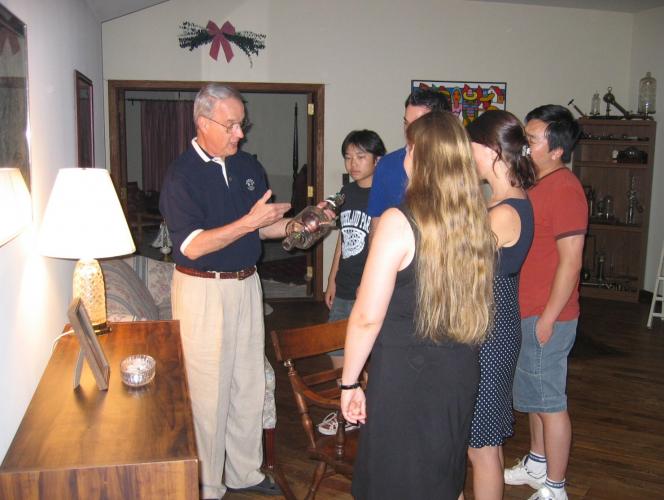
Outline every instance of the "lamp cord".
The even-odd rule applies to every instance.
[[[52,344],[51,354],[53,354],[53,353],[58,342],[63,336],[73,334],[75,330],[71,329],[70,329],[66,331],[57,336],[54,340]]]

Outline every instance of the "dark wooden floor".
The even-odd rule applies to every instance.
[[[649,305],[584,299],[578,335],[569,366],[568,396],[574,436],[568,472],[568,492],[570,499],[635,500],[664,498],[664,327],[661,320],[656,319],[652,331],[645,328]],[[305,443],[283,365],[277,366],[270,343],[267,338],[267,356],[273,363],[277,376],[277,403],[278,407],[277,446],[278,458],[296,496],[303,499],[313,472],[313,463],[302,457]],[[267,329],[295,326],[325,321],[328,313],[322,304],[296,302],[273,302],[274,311],[267,319]],[[510,464],[528,450],[528,425],[526,416],[517,413],[516,434],[505,445],[505,460]],[[350,499],[350,482],[338,475],[323,481],[316,499]],[[505,499],[527,499],[533,491],[527,486],[506,486]],[[228,494],[224,500],[240,500],[266,498],[259,495]],[[469,470],[465,493],[467,499],[473,499]]]

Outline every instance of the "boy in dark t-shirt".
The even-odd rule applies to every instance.
[[[368,252],[368,236],[371,218],[366,212],[367,205],[374,172],[377,162],[385,153],[385,147],[380,137],[375,132],[368,130],[351,131],[343,141],[341,149],[346,170],[354,182],[343,187],[341,191],[345,197],[339,216],[340,232],[328,280],[325,301],[330,311],[329,322],[347,318],[354,302],[356,290],[359,284]]]
[[[359,285],[368,253],[369,236],[371,217],[366,213],[372,181],[377,162],[387,152],[379,134],[369,130],[356,130],[350,132],[343,141],[341,149],[346,170],[354,182],[344,186],[341,190],[345,197],[339,216],[340,233],[338,239],[325,293],[325,302],[330,310],[329,322],[348,318],[355,300],[356,292]],[[337,425],[336,413],[330,413],[318,427],[321,433],[331,435],[336,433]],[[343,364],[343,349],[329,354],[334,368],[341,368]]]

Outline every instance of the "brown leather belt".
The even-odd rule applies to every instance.
[[[184,274],[197,277],[215,279],[232,279],[243,280],[253,275],[256,271],[256,266],[252,266],[248,268],[233,272],[202,271],[178,265],[176,265],[174,269]]]

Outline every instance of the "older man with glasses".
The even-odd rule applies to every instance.
[[[192,403],[199,459],[201,463],[201,498],[222,498],[227,489],[251,491],[271,495],[281,494],[279,488],[260,471],[261,461],[262,412],[265,388],[263,299],[256,265],[261,253],[261,239],[285,237],[286,219],[282,218],[291,205],[287,203],[268,203],[272,193],[267,187],[265,170],[254,157],[238,149],[246,124],[242,96],[233,88],[218,84],[208,84],[197,94],[194,105],[194,117],[197,133],[188,150],[170,165],[161,192],[160,207],[174,243],[173,258],[176,263],[172,287],[173,317],[179,320]]]

